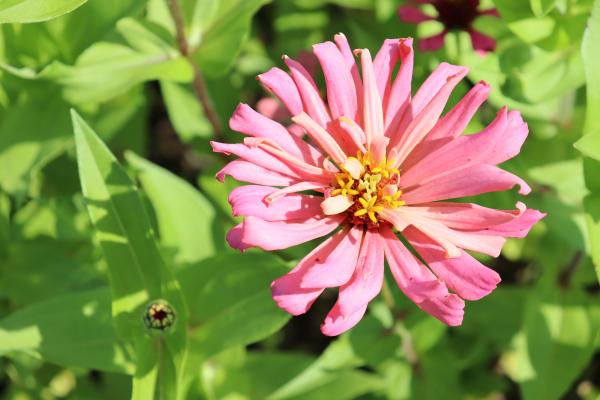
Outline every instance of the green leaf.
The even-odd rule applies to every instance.
[[[100,42],[93,45],[84,52],[73,67],[59,63],[54,63],[40,73],[40,77],[57,82],[64,87],[64,94],[72,103],[97,103],[106,101],[125,92],[135,85],[149,80],[162,79],[186,82],[192,80],[193,72],[187,60],[181,57],[166,53],[145,53],[117,43]]]
[[[212,137],[212,128],[209,122],[204,116],[202,108],[190,85],[166,81],[160,81],[161,92],[166,105],[170,120],[179,136],[184,142],[189,143],[198,138],[208,138]]]
[[[546,14],[554,8],[558,0],[530,0],[530,5],[533,12],[538,17],[542,16]]]
[[[514,349],[503,357],[502,365],[512,379],[519,382],[524,399],[558,399],[566,391],[588,362],[593,353],[599,326],[598,313],[592,310],[591,303],[583,293],[563,291],[555,289],[548,295],[533,295],[526,306],[523,326],[523,330],[515,338],[513,343]]]
[[[4,0],[0,2],[0,24],[5,23],[27,23],[43,21],[51,19],[72,11],[86,2],[88,0]]]
[[[11,168],[0,168],[0,186],[9,193],[23,195],[35,190],[30,186],[36,179],[40,170],[50,161],[62,153],[67,147],[70,141],[69,132],[68,107],[66,103],[59,98],[51,96],[46,100],[33,99],[9,108],[0,118],[0,164]]]
[[[166,170],[128,151],[126,157],[128,162],[135,169],[144,189],[152,203],[157,216],[161,241],[164,247],[175,253],[175,262],[180,263],[192,263],[214,255],[216,248],[213,237],[213,232],[216,228],[215,223],[215,210],[199,191],[180,178]]]
[[[241,48],[249,33],[252,18],[259,8],[272,0],[184,0],[180,2],[185,21],[185,29],[189,47],[194,60],[198,63],[202,72],[211,77],[217,77],[225,75],[233,64]],[[162,24],[174,34],[174,25],[168,8],[163,0],[155,0],[150,2],[149,9],[150,19]]]
[[[266,254],[246,253],[248,254],[225,254],[207,259],[180,272],[178,276],[181,283],[183,292],[190,309],[191,338],[193,338],[195,351],[199,351],[205,358],[230,347],[249,344],[265,338],[280,329],[289,318],[288,314],[279,309],[271,297],[270,282],[290,271],[279,258]]]
[[[585,135],[574,146],[586,156],[594,159],[600,161],[600,120],[598,116],[600,112],[600,54],[597,49],[597,44],[600,43],[600,1],[596,0],[588,23],[588,27],[585,33],[581,49],[586,77],[587,109],[584,130]]]
[[[598,279],[600,282],[600,194],[596,193],[595,194],[586,196],[584,200],[584,209],[586,213],[586,221],[589,233],[590,251],[593,263],[594,263]]]
[[[0,322],[0,354],[5,355],[10,352],[21,351],[37,356],[46,361],[65,366],[80,367],[112,372],[132,373],[134,366],[131,361],[130,351],[116,337],[111,319],[109,289],[99,289],[56,297],[15,312]]]
[[[96,237],[103,251],[108,267],[113,298],[112,306],[114,319],[119,335],[136,343],[136,355],[142,359],[158,345],[162,346],[163,338],[158,338],[157,343],[148,341],[146,330],[142,322],[146,304],[151,300],[164,299],[172,305],[177,315],[174,325],[164,339],[166,352],[171,355],[168,360],[160,362],[159,371],[160,376],[172,377],[169,382],[159,382],[162,388],[175,388],[176,374],[173,370],[180,372],[185,358],[187,335],[187,309],[177,281],[162,260],[144,205],[133,183],[106,146],[76,112],[72,112],[80,180],[88,211],[95,227]],[[136,379],[146,376],[147,370],[138,365]]]

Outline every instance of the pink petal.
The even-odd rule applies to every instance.
[[[516,185],[520,185],[519,194],[526,195],[531,191],[530,187],[520,178],[495,166],[490,165],[480,164],[446,174],[437,176],[423,184],[414,188],[406,190],[401,198],[409,204],[416,204],[477,195],[490,192],[509,190]]]
[[[326,127],[331,120],[331,118],[327,110],[316,85],[314,81],[306,69],[298,62],[284,55],[284,61],[289,68],[293,79],[300,93],[303,104],[303,108],[317,123],[323,127]]]
[[[460,257],[452,258],[447,258],[443,249],[425,235],[413,228],[409,228],[403,233],[406,238],[437,276],[440,279],[451,289],[461,297],[467,300],[477,300],[487,295],[493,291],[501,281],[501,279],[497,272],[485,266],[465,252],[463,251]]]
[[[440,299],[428,299],[417,305],[420,306],[419,307],[440,321],[450,326],[460,326],[463,320],[465,303],[457,294],[450,294],[445,297]]]
[[[243,251],[250,247],[242,241],[243,227],[243,223],[240,223],[232,228],[226,235],[226,240],[231,247]]]
[[[345,154],[355,154],[356,150],[360,150],[363,154],[367,151],[364,145],[366,142],[366,137],[364,132],[360,126],[354,121],[346,117],[342,117],[336,121],[339,126],[339,136],[341,139],[341,141],[345,143],[346,147],[352,148],[353,152]]]
[[[396,65],[400,56],[401,39],[386,39],[380,49],[377,53],[373,61],[373,66],[374,72],[377,82],[377,88],[384,105],[389,96],[389,92],[391,87],[391,79]]]
[[[311,164],[318,165],[322,163],[323,157],[321,153],[309,144],[293,135],[282,125],[262,115],[254,110],[246,104],[240,103],[229,120],[229,125],[231,129],[257,138],[265,138],[269,139],[280,146],[285,151]]]
[[[293,222],[273,221],[266,221],[259,218],[250,216],[246,217],[242,225],[243,230],[242,235],[242,242],[249,247],[257,247],[267,251],[284,249],[327,235],[337,228],[343,221],[347,217],[344,215],[338,215],[319,218],[315,217],[304,221]]]
[[[320,213],[320,204],[323,198],[319,196],[314,196],[295,194],[285,195],[269,205],[266,201],[265,198],[277,189],[266,186],[247,185],[235,188],[229,195],[228,200],[231,205],[234,216],[252,216],[260,218],[267,221],[277,221],[301,219],[308,219]]]
[[[442,223],[452,229],[467,230],[483,230],[512,221],[520,216],[522,213],[521,209],[513,210],[500,210],[484,207],[476,204],[468,203],[435,202],[433,203],[426,203],[416,207],[411,207],[411,212],[417,212],[421,213],[428,218]],[[522,203],[518,203],[518,207],[523,206]]]
[[[304,191],[308,191],[312,190],[321,191],[328,187],[329,185],[317,182],[303,181],[291,185],[274,191],[265,197],[266,203],[270,205],[277,201],[281,198],[287,195],[296,193]],[[320,196],[319,199],[323,199]]]
[[[458,296],[448,293],[448,289],[443,282],[437,279],[435,275],[415,258],[389,228],[383,227],[380,232],[384,240],[385,256],[391,271],[400,289],[419,307],[446,324],[453,326],[461,324],[464,312],[464,302]]]
[[[346,37],[342,32],[338,34],[334,35],[334,40],[344,59],[345,64],[348,69],[352,75],[356,91],[357,103],[357,110],[361,110],[363,101],[362,98],[362,82],[354,56]],[[356,121],[360,123],[361,116],[358,112]]]
[[[340,311],[343,315],[349,315],[359,310],[368,304],[372,299],[378,295],[382,288],[384,269],[384,256],[383,243],[378,232],[367,230],[364,237],[354,274],[349,282],[340,288],[338,299]]]
[[[362,229],[354,227],[344,229],[328,239],[302,260],[301,262],[303,274],[301,278],[300,287],[307,289],[314,289],[328,287],[339,287],[349,281],[356,267],[363,234]]]
[[[497,257],[500,253],[505,241],[504,237],[490,235],[486,235],[476,232],[453,230],[442,223],[423,214],[416,212],[410,207],[403,207],[398,211],[403,213],[403,218],[409,223],[432,239],[444,248],[448,257],[458,257],[462,254],[459,248],[464,248]]]
[[[546,216],[546,214],[534,209],[528,209],[523,211],[521,215],[511,221],[480,231],[481,234],[497,235],[505,237],[511,237],[522,238],[526,236],[533,225]]]
[[[378,214],[381,218],[389,222],[400,232],[401,232],[410,224],[403,219],[402,213],[398,212],[397,209],[385,209]]]
[[[475,50],[483,52],[490,52],[495,50],[496,46],[496,42],[493,38],[475,30],[470,30],[469,33],[473,47]]]
[[[422,184],[428,180],[440,175],[463,169],[479,164],[488,164],[493,165],[501,163],[517,155],[528,133],[528,128],[522,119],[520,113],[516,112],[507,113],[504,107],[492,123],[481,132],[477,134],[458,137],[445,145],[431,152],[414,165],[409,168],[402,178],[405,185],[410,186],[417,184]]]
[[[292,116],[289,113],[281,104],[277,99],[270,97],[264,97],[259,100],[256,104],[256,110],[261,114],[272,120],[281,122],[287,120]]]
[[[405,128],[412,119],[412,111],[406,108],[410,106],[411,90],[411,86],[414,60],[413,43],[413,38],[400,39],[398,50],[401,61],[400,67],[393,84],[385,106],[385,135],[389,137],[393,136],[397,130]],[[409,114],[410,118],[402,118],[405,113]]]
[[[492,9],[488,9],[479,11],[479,15],[484,15],[496,17],[501,17],[497,9],[495,8],[490,8]]]
[[[434,35],[424,38],[420,39],[419,43],[419,47],[421,51],[426,52],[431,51],[435,51],[441,49],[444,45],[444,41],[447,31],[443,31],[438,34]]]
[[[426,79],[419,88],[412,101],[413,111],[413,115],[417,115],[432,101],[439,91],[443,89],[451,78],[456,75],[465,75],[469,71],[466,67],[454,65],[445,62],[441,62],[436,68]]]
[[[336,303],[325,319],[321,327],[321,332],[327,336],[337,336],[347,331],[356,325],[362,318],[366,311],[367,307],[366,305],[348,315],[343,313],[338,303]]]
[[[376,78],[369,50],[363,48],[360,52],[361,57],[362,73],[364,87],[363,104],[363,113],[364,130],[368,146],[378,137],[383,135],[383,122],[382,99],[378,91]],[[382,159],[376,155],[377,158]]]
[[[411,6],[402,6],[398,8],[398,14],[400,18],[403,22],[414,24],[418,24],[427,21],[431,20],[434,18],[422,12],[419,8]]]
[[[273,282],[271,286],[273,298],[281,308],[294,315],[303,314],[308,310],[314,301],[326,287],[336,287],[348,281],[353,273],[356,263],[362,232],[356,228],[342,230],[328,239],[316,248],[302,260],[298,264],[291,272]]]
[[[396,167],[400,165],[415,147],[435,125],[445,106],[452,91],[469,70],[466,68],[462,68],[454,75],[450,76],[442,87],[425,107],[416,116],[406,129],[398,138],[392,138],[394,141],[391,146],[391,150],[395,150],[396,154],[395,163]]]
[[[313,46],[313,51],[320,63],[325,76],[327,94],[327,98],[332,118],[337,118],[341,116],[346,116],[355,119],[357,112],[357,101],[356,90],[352,76],[349,69],[339,67],[345,64],[344,58],[336,45],[331,42],[325,42]]]
[[[267,154],[275,158],[286,165],[290,170],[294,171],[296,175],[301,177],[305,180],[319,181],[326,182],[330,182],[330,177],[323,168],[318,167],[299,158],[285,151],[275,143],[269,139],[259,138],[247,138],[244,139],[244,144],[251,149],[262,150]]]
[[[313,141],[317,143],[336,163],[341,164],[346,160],[347,156],[336,141],[333,138],[330,133],[321,126],[306,113],[302,112],[292,118],[293,121],[304,128]]]
[[[328,215],[334,215],[339,214],[345,211],[355,203],[349,199],[348,196],[338,195],[327,198],[321,202],[321,207],[323,214]]]
[[[264,168],[250,162],[241,160],[234,160],[221,169],[216,175],[216,177],[219,181],[223,182],[226,176],[230,176],[238,181],[269,186],[288,186],[296,182],[296,179]]]
[[[295,115],[302,111],[302,101],[296,85],[290,76],[284,71],[279,68],[274,67],[265,73],[258,75],[257,78],[265,88],[279,98],[291,115]]]
[[[450,137],[454,138],[460,135],[465,129],[478,109],[487,99],[491,90],[490,86],[486,82],[480,81],[463,97],[455,107],[442,118],[438,122],[427,137],[428,139],[432,140]]]
[[[211,141],[210,143],[214,152],[221,153],[228,155],[233,154],[250,163],[254,164],[267,170],[271,171],[294,178],[299,179],[303,178],[303,175],[296,170],[291,168],[287,163],[277,158],[260,148],[247,146],[244,144],[230,144]]]
[[[453,109],[441,118],[423,140],[411,153],[407,159],[403,164],[403,170],[408,171],[414,165],[428,155],[449,142],[463,132],[477,110],[487,98],[491,89],[487,83],[483,82],[478,82]]]

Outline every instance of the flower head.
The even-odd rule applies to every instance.
[[[467,68],[443,63],[431,74],[413,97],[411,86],[413,63],[412,39],[387,39],[373,60],[368,49],[351,51],[344,35],[337,34],[334,41],[317,44],[313,48],[325,76],[327,101],[323,99],[312,77],[299,62],[284,56],[289,73],[275,67],[259,76],[259,81],[285,105],[294,122],[307,134],[305,139],[292,134],[282,125],[241,104],[230,119],[231,129],[247,135],[243,144],[212,143],[214,151],[239,156],[216,175],[221,181],[226,175],[251,184],[234,189],[229,197],[234,214],[246,218],[228,233],[227,239],[231,246],[242,250],[253,246],[267,250],[279,250],[332,234],[302,260],[291,272],[272,283],[273,298],[281,308],[294,315],[305,313],[325,289],[339,287],[338,300],[321,327],[325,335],[337,335],[351,328],[361,319],[369,303],[381,290],[386,260],[399,287],[417,306],[449,325],[461,325],[465,300],[476,300],[490,293],[500,281],[499,275],[468,254],[467,250],[498,256],[507,237],[523,237],[543,214],[518,203],[515,210],[497,210],[473,204],[443,201],[488,192],[507,190],[519,184],[521,195],[531,190],[522,179],[496,166],[517,154],[529,131],[519,112],[501,109],[492,123],[476,135],[460,136],[473,115],[489,94],[490,88],[485,82],[477,83],[453,109],[441,116],[452,90],[467,73]],[[399,234],[410,244],[417,256],[402,243]],[[360,57],[360,69],[354,56]]]
[[[466,31],[470,35],[473,47],[475,50],[483,53],[495,50],[496,44],[494,39],[474,29],[473,24],[478,17],[483,15],[498,16],[498,13],[496,9],[479,10],[479,0],[413,0],[409,3],[431,4],[436,10],[438,16],[434,17],[426,14],[415,4],[403,6],[399,7],[398,12],[401,20],[408,23],[417,24],[427,21],[436,20],[444,25],[444,29],[440,33],[420,40],[419,46],[421,51],[432,51],[440,49],[444,44],[444,38],[449,31],[458,30]]]

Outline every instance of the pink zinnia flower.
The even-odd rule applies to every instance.
[[[327,102],[323,100],[313,79],[301,64],[284,56],[290,74],[276,67],[259,76],[260,82],[286,106],[294,122],[305,130],[309,140],[301,140],[280,124],[260,114],[245,104],[240,104],[230,120],[230,128],[247,135],[243,144],[212,143],[213,151],[239,156],[216,175],[222,181],[226,175],[253,184],[235,188],[228,197],[235,215],[246,218],[226,236],[230,246],[243,250],[254,246],[268,251],[283,249],[335,233],[310,252],[290,273],[272,282],[273,298],[281,308],[294,315],[305,313],[324,289],[339,287],[338,300],[321,327],[325,335],[337,335],[351,328],[363,317],[369,303],[382,289],[385,258],[399,287],[419,307],[450,326],[461,325],[465,300],[476,300],[490,293],[500,281],[499,275],[470,256],[465,249],[498,257],[506,237],[524,237],[543,214],[517,202],[517,210],[497,210],[473,204],[441,201],[489,192],[507,190],[519,184],[521,195],[531,190],[520,178],[495,166],[517,155],[529,131],[519,112],[502,109],[492,123],[477,135],[460,136],[491,88],[484,82],[477,83],[453,109],[440,118],[452,90],[467,73],[467,68],[441,63],[412,97],[411,92],[413,61],[412,39],[387,39],[373,61],[368,49],[357,50],[361,63],[361,75],[345,36],[339,33],[334,41],[317,44],[313,48],[325,75]],[[423,264],[397,237],[399,232],[427,264]],[[401,64],[393,80],[394,70],[399,60]]]
[[[440,33],[420,40],[419,47],[421,51],[432,51],[440,49],[444,44],[444,38],[449,31],[456,30],[462,30],[468,32],[475,50],[483,53],[495,50],[496,44],[494,39],[474,29],[473,23],[477,17],[484,15],[499,16],[497,9],[478,10],[480,0],[412,0],[408,3],[432,4],[438,13],[437,17],[433,17],[426,14],[414,5],[399,6],[398,13],[402,21],[414,24],[419,24],[426,21],[436,20],[444,25],[444,30]]]

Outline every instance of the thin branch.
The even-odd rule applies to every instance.
[[[198,66],[192,58],[185,33],[183,16],[179,4],[177,0],[168,0],[170,11],[174,21],[176,30],[176,37],[179,49],[182,55],[186,57],[192,66],[194,71],[193,87],[195,94],[203,108],[204,113],[213,129],[216,139],[222,138],[223,132],[221,123],[205,84],[203,76]]]

